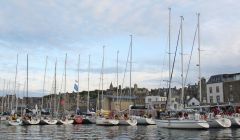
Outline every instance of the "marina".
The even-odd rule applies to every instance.
[[[240,139],[240,64],[236,61],[240,59],[239,36],[240,32],[239,3],[234,1],[215,0],[211,1],[171,1],[167,0],[157,1],[148,1],[128,0],[118,1],[76,0],[62,1],[52,0],[32,1],[28,0],[16,1],[0,1],[0,139],[26,139],[31,140],[40,139],[47,140],[76,139],[151,140],[205,140]]]

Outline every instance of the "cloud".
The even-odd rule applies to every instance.
[[[199,0],[195,1],[185,0],[162,1],[132,0],[113,1],[107,0],[85,0],[81,1],[75,0],[65,1],[45,0],[39,1],[21,0],[23,1],[12,0],[12,1],[0,1],[0,45],[1,51],[0,55],[1,77],[7,79],[14,79],[16,61],[15,56],[19,53],[19,74],[18,78],[20,83],[24,83],[26,72],[26,54],[29,53],[29,68],[31,85],[30,90],[37,94],[41,89],[46,56],[49,56],[47,75],[47,89],[51,90],[54,71],[54,64],[57,59],[58,89],[60,89],[61,77],[64,70],[64,64],[65,54],[68,54],[67,68],[68,76],[68,90],[72,89],[72,83],[76,78],[76,74],[78,54],[81,54],[81,67],[82,89],[86,90],[87,88],[88,55],[91,54],[91,89],[98,88],[99,84],[99,72],[101,71],[102,51],[102,46],[106,44],[105,63],[105,79],[104,87],[107,88],[110,82],[116,81],[116,51],[120,49],[119,64],[119,72],[121,79],[124,71],[129,43],[129,34],[133,34],[133,75],[135,75],[132,83],[139,83],[139,86],[151,88],[156,88],[163,79],[167,79],[168,73],[167,39],[168,31],[168,7],[172,7],[171,37],[172,51],[175,49],[177,33],[179,26],[180,20],[179,16],[184,15],[183,31],[184,39],[184,53],[189,54],[190,50],[197,21],[196,12],[201,12],[200,22],[201,28],[201,47],[202,75],[208,77],[213,74],[239,72],[239,64],[235,61],[239,59],[240,53],[239,45],[240,21],[238,17],[240,5],[233,1],[216,0],[204,2]],[[195,64],[198,64],[197,43],[195,43],[188,81],[190,83],[196,83],[198,70]],[[178,51],[174,77],[175,81],[180,81],[180,58]],[[186,72],[187,62],[190,55],[184,56],[184,69]]]

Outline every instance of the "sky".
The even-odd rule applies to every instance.
[[[14,91],[17,56],[19,56],[17,71],[17,86],[15,90],[23,97],[26,89],[27,61],[27,53],[29,58],[29,92],[30,96],[40,96],[53,93],[54,65],[57,60],[57,92],[64,92],[64,80],[63,76],[64,70],[65,56],[67,53],[66,74],[66,91],[71,92],[73,91],[74,84],[77,79],[78,57],[80,54],[80,73],[79,80],[80,91],[88,90],[88,71],[89,55],[91,56],[90,65],[89,90],[99,89],[100,77],[103,55],[103,46],[105,46],[104,52],[103,83],[104,89],[108,88],[111,82],[116,86],[117,82],[117,52],[119,49],[119,64],[118,83],[123,85],[124,87],[129,86],[129,63],[124,81],[123,79],[130,43],[130,35],[133,35],[132,70],[132,85],[135,83],[140,87],[151,89],[162,87],[166,87],[168,78],[168,36],[169,12],[168,8],[171,7],[171,60],[173,60],[175,50],[177,42],[178,31],[180,26],[180,16],[184,16],[183,27],[183,52],[184,62],[183,66],[185,78],[195,30],[197,25],[197,18],[196,13],[200,12],[200,35],[201,57],[201,66],[202,76],[208,79],[212,74],[235,73],[239,72],[240,64],[236,61],[240,59],[239,35],[240,33],[240,4],[235,0],[213,0],[209,1],[205,0],[134,0],[70,0],[66,1],[50,0],[32,1],[34,0],[0,0],[0,53],[0,90],[6,91],[2,94],[12,93]],[[197,82],[198,78],[198,60],[197,41],[193,48],[193,54],[186,84],[193,84]],[[178,45],[172,85],[180,87],[181,79],[181,58],[180,46]],[[43,93],[43,86],[44,72],[46,61],[46,56],[48,56],[45,87],[45,91]]]

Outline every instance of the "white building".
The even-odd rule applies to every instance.
[[[198,100],[194,97],[190,98],[187,102],[187,105],[190,106],[199,106],[200,104],[199,100]]]
[[[228,102],[232,100],[235,101],[231,98],[233,98],[235,94],[237,99],[238,95],[239,97],[238,90],[239,85],[238,83],[240,79],[240,73],[237,73],[233,74],[223,74],[211,76],[207,83],[207,103],[221,103]],[[233,90],[233,86],[234,88],[236,90]]]
[[[151,106],[155,108],[156,109],[161,109],[165,108],[165,104],[166,104],[167,97],[159,96],[146,96],[145,99],[145,104],[147,107]]]

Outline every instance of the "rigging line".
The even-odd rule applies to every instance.
[[[130,54],[130,50],[131,46],[129,45],[128,55],[127,58],[127,62],[126,62],[124,74],[122,84],[121,90],[121,94],[122,96],[122,92],[125,79],[127,69],[129,56]]]
[[[197,26],[196,28],[193,40],[192,45],[191,52],[189,60],[186,74],[184,82],[184,86],[186,86],[187,78],[190,66],[191,58],[192,58],[193,48],[195,44],[196,37],[197,33],[197,28],[198,30]]]
[[[172,78],[174,68],[176,59],[176,55],[179,41],[181,30],[181,24],[179,30],[178,35],[177,42],[175,51],[173,63],[171,72],[170,76],[170,80],[168,86],[169,86],[169,90],[170,89]],[[168,100],[166,100],[166,108],[167,106]],[[169,91],[167,94],[167,99],[169,95]]]
[[[165,66],[166,53],[164,53],[162,64],[162,67],[160,77],[160,83],[159,87],[160,87],[158,91],[158,94],[160,94],[160,89],[162,85],[162,80],[161,80],[163,77],[164,66]],[[166,44],[165,49],[166,50],[168,46]],[[167,86],[168,88],[168,85]]]

